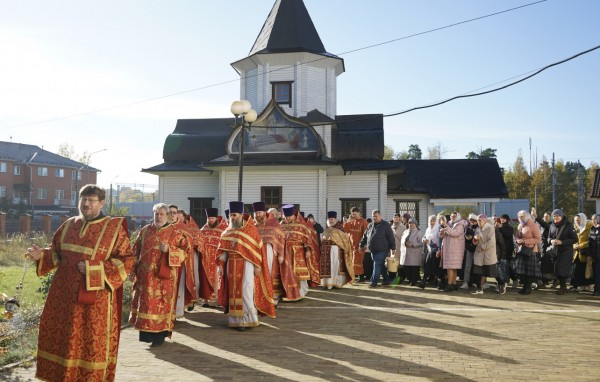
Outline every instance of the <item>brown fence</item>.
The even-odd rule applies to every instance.
[[[13,234],[20,233],[31,235],[36,232],[42,232],[51,236],[69,217],[65,215],[60,216],[54,215],[42,215],[32,216],[27,214],[16,217],[9,217],[5,212],[0,212],[0,237],[6,237]],[[138,221],[126,215],[129,231],[132,232],[139,228],[143,227],[147,222],[143,220],[142,221]]]

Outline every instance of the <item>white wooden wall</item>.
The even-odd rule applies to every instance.
[[[213,206],[219,205],[219,176],[217,172],[211,174],[204,172],[200,173],[190,172],[174,172],[159,176],[159,201],[169,204],[174,204],[189,212],[190,204],[189,197],[214,197]]]
[[[369,217],[372,210],[376,209],[385,210],[385,206],[382,206],[380,202],[386,200],[379,197],[381,188],[385,194],[387,185],[387,178],[383,184],[376,170],[372,172],[360,172],[348,173],[345,175],[329,175],[327,181],[328,185],[327,198],[327,210],[332,210],[341,213],[341,203],[340,198],[368,198],[367,202],[366,211],[361,211],[363,217]]]
[[[323,221],[326,213],[324,209],[327,185],[327,181],[324,170],[316,166],[278,166],[268,167],[262,166],[260,167],[244,167],[243,189],[242,198],[244,203],[249,204],[261,200],[261,186],[282,187],[283,203],[293,203],[300,204],[302,211],[313,214]],[[223,210],[228,208],[228,202],[238,200],[238,167],[224,169],[221,173],[220,186],[220,192],[223,196],[218,207]]]
[[[284,65],[259,65],[255,68],[241,73],[240,99],[247,99],[258,113],[262,112],[272,97],[271,82],[284,81],[293,81],[292,90],[292,107],[282,105],[283,110],[291,116],[298,117],[305,115],[310,111],[316,109],[332,118],[335,118],[336,108],[336,78],[334,69],[323,69],[296,62]]]

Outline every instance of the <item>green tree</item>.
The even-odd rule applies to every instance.
[[[467,154],[466,157],[468,159],[478,159],[495,158],[497,157],[496,153],[497,149],[487,148],[484,150],[480,148],[479,153],[476,153],[472,151]]]
[[[418,144],[411,144],[410,146],[409,144],[408,155],[408,159],[414,160],[418,160],[422,159],[422,151],[419,146]]]
[[[530,200],[532,206],[536,207],[537,211],[540,216],[545,212],[551,212],[552,208],[552,171],[550,163],[543,157],[540,164],[533,173],[531,179]]]
[[[522,154],[519,152],[518,156],[514,164],[504,175],[504,179],[509,193],[509,197],[515,199],[527,199],[530,197],[531,181],[523,160]]]

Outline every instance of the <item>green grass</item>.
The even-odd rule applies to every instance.
[[[1,303],[0,310],[0,366],[24,360],[34,355],[37,349],[37,343],[39,320],[45,301],[45,294],[37,291],[49,285],[43,283],[51,279],[37,277],[34,262],[23,257],[33,242],[44,248],[52,239],[48,236],[41,236],[30,239],[24,235],[17,234],[0,241],[0,292],[11,298],[17,293],[20,307],[12,319],[4,319],[5,307]],[[126,281],[124,288],[123,311],[123,323],[126,323],[129,315],[131,296],[131,282]],[[24,272],[23,287],[19,292],[16,288],[22,280]],[[25,272],[25,264],[29,265]]]
[[[42,283],[42,279],[36,275],[35,265],[32,261],[27,269],[23,283],[23,288],[20,290],[18,299],[22,307],[24,304],[33,305],[39,305],[44,303],[44,297],[42,293],[37,292]],[[13,297],[17,291],[16,287],[20,284],[24,271],[25,271],[24,266],[12,266],[8,267],[3,267],[0,271],[0,292],[4,293],[10,297]],[[2,313],[5,306],[2,306]]]
[[[37,344],[39,317],[43,307],[44,295],[37,291],[41,284],[41,279],[37,277],[34,266],[30,265],[25,274],[25,278],[23,282],[23,288],[19,291],[18,298],[20,307],[12,319],[0,321],[0,366],[23,360],[35,354]],[[17,293],[16,287],[20,282],[23,276],[24,268],[17,266],[3,267],[0,273],[0,291],[12,298]],[[4,316],[4,303],[0,308],[0,316]]]

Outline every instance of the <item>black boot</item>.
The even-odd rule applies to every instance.
[[[566,294],[567,290],[566,283],[566,279],[562,278],[559,279],[560,284],[560,288],[555,293],[558,295],[562,295]]]

